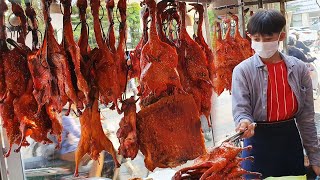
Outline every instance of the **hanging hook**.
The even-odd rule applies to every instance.
[[[64,10],[62,10],[62,3],[59,4],[61,14],[64,15],[64,11],[63,13]]]
[[[78,23],[77,24],[73,31],[77,31],[76,30],[78,27],[82,22],[81,21]]]
[[[102,20],[104,16],[104,10],[102,5],[100,5],[100,6],[102,10],[102,14],[101,19],[99,16],[99,21],[102,33],[104,41],[106,38],[106,37],[105,33],[103,29],[102,22]]]
[[[99,16],[100,23],[102,19],[103,19],[104,15],[104,9],[102,5],[100,5],[100,6],[102,10],[102,14],[101,19]]]
[[[41,33],[40,34],[40,39],[43,40],[43,35],[41,31],[37,29],[37,32]]]
[[[122,16],[120,15],[120,9],[117,7],[117,9],[116,9],[116,18],[120,24],[121,27],[121,20],[119,19],[119,16]],[[119,14],[118,14],[119,11]],[[119,16],[118,16],[119,15]]]

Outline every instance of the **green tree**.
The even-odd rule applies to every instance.
[[[137,3],[132,3],[127,5],[127,29],[129,33],[131,38],[131,42],[127,44],[128,48],[134,48],[137,44],[139,41],[141,36],[140,27],[140,5]],[[89,26],[89,43],[90,47],[96,47],[97,45],[95,39],[93,23],[93,18],[92,16],[90,7],[88,7],[87,10],[87,23]],[[106,37],[107,35],[108,30],[109,26],[109,23],[107,17],[107,13],[104,0],[101,3],[102,8],[101,6],[99,13],[101,20],[101,22],[103,33]],[[116,39],[118,39],[119,35],[118,31],[120,23],[119,24],[120,19],[119,14],[115,6],[114,11],[114,26]],[[73,26],[75,27],[79,24],[80,20],[78,14],[79,11],[75,4],[72,8],[73,15],[72,20]],[[78,40],[80,36],[81,30],[81,25],[80,25],[75,29],[74,34],[75,41],[76,40]]]
[[[139,3],[132,3],[127,5],[127,30],[130,36],[130,40],[127,44],[128,48],[135,48],[140,39],[142,35],[140,28],[140,7]],[[41,44],[44,37],[45,23],[43,17],[42,5],[41,1],[32,0],[32,5],[36,12],[38,21],[39,31],[42,33],[40,37],[39,41]],[[78,8],[75,3],[72,6],[72,23],[74,30],[73,34],[75,41],[79,41],[78,40],[81,34],[81,27]],[[89,44],[92,49],[97,46],[95,38],[93,23],[93,19],[90,6],[88,6],[87,11],[87,23],[89,27]],[[104,0],[101,3],[101,7],[99,13],[101,20],[102,29],[105,36],[107,36],[109,25],[105,3]],[[117,40],[120,33],[118,33],[119,25],[119,12],[117,12],[117,8],[115,6],[114,11],[114,22],[115,34]],[[12,12],[11,11],[11,3],[8,3],[9,9],[5,16],[9,16]],[[22,0],[21,4],[24,9],[24,2],[30,2],[30,0]]]
[[[131,39],[130,48],[135,48],[139,41],[142,35],[141,31],[140,30],[140,5],[137,3],[132,3],[128,5],[127,10],[127,25],[130,35]]]

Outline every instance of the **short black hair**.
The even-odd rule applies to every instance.
[[[283,29],[286,24],[286,20],[284,16],[279,11],[275,10],[259,10],[251,17],[248,23],[247,28],[248,33],[252,35],[256,34],[267,35],[271,35],[274,33],[280,33]]]

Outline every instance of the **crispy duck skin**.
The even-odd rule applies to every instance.
[[[56,86],[51,87],[57,89],[52,89],[51,97],[50,98],[49,102],[45,104],[45,106],[46,112],[50,120],[51,120],[52,128],[51,134],[57,137],[57,148],[60,148],[60,145],[62,138],[61,136],[63,127],[62,128],[61,120],[61,116],[58,114],[62,111],[56,108],[62,108],[61,100],[59,94],[58,95],[58,90]]]
[[[21,6],[20,4],[13,2],[11,2],[12,6],[12,11],[15,16],[19,17],[21,23],[20,24],[20,25],[22,29],[22,31],[19,36],[17,40],[18,43],[24,44],[25,42],[26,37],[27,33],[27,21],[24,11]]]
[[[42,47],[38,50],[35,50],[29,53],[27,57],[28,63],[28,65],[33,82],[34,87],[33,94],[38,104],[38,111],[40,111],[43,106],[47,103],[49,102],[51,94],[51,84],[52,76],[50,72],[50,70],[46,57],[47,57],[47,53],[46,49],[47,43],[46,39],[44,39]]]
[[[253,162],[254,161],[254,157],[253,156],[249,156],[244,158],[237,157],[235,158],[230,162],[229,163],[221,172],[225,173],[224,174],[228,173],[231,169],[237,166],[240,166],[240,163],[244,161],[249,160]]]
[[[26,140],[26,139],[29,135],[37,142],[48,143],[52,143],[52,141],[47,138],[47,134],[51,131],[51,124],[50,120],[46,114],[44,108],[42,108],[41,115],[38,114],[38,106],[37,102],[34,98],[32,93],[33,89],[33,84],[31,80],[30,80],[28,84],[28,87],[26,91],[21,97],[17,98],[13,101],[14,113],[15,115],[18,119],[20,123],[20,127],[19,128],[22,136],[21,138],[21,142],[18,147],[19,148],[14,151],[19,151],[21,147]]]
[[[6,87],[6,91],[10,91],[11,92],[16,96],[18,97],[22,95],[25,91],[27,86],[28,80],[30,77],[30,73],[29,73],[27,61],[25,56],[28,52],[24,50],[17,47],[15,47],[15,48],[9,51],[3,53],[2,55],[4,66],[4,71]]]
[[[249,42],[246,38],[242,38],[239,31],[239,26],[238,17],[236,15],[232,15],[232,19],[236,22],[236,30],[234,36],[234,40],[240,47],[240,52],[241,52],[244,59],[243,60],[248,58],[252,56],[253,54],[253,49],[252,51],[250,40]]]
[[[88,26],[86,21],[86,17],[87,1],[85,0],[78,0],[77,2],[77,6],[79,10],[79,14],[81,22],[81,32],[80,37],[78,42],[78,46],[80,47],[81,56],[83,57],[85,62],[86,62],[87,59],[86,58],[88,57],[91,50],[91,49],[88,43],[88,38],[89,40],[88,33]]]
[[[253,160],[253,157],[251,156],[245,158],[241,158],[237,157],[240,152],[244,150],[249,150],[253,147],[250,146],[242,148],[236,147],[230,142],[225,142],[218,147],[211,150],[206,154],[199,157],[195,160],[195,164],[193,166],[184,168],[178,171],[172,179],[177,180],[185,179],[183,178],[187,176],[190,180],[196,178],[202,180],[217,180],[224,179],[228,180],[235,179],[241,179],[243,174],[252,174],[257,175],[258,178],[261,174],[259,173],[246,171],[240,168],[240,162],[247,160]]]
[[[227,164],[229,160],[230,159],[222,158],[219,158],[212,160],[213,164],[208,170],[204,172],[200,178],[200,180],[204,180],[212,174],[216,174],[217,173],[227,166]]]
[[[73,32],[71,20],[71,0],[61,0],[62,5],[63,4],[64,8],[64,12],[63,21],[64,19],[63,28],[64,48],[66,51],[67,56],[69,63],[69,67],[73,69],[71,69],[71,73],[74,74],[75,72],[76,79],[73,79],[76,81],[76,85],[74,85],[75,89],[83,93],[86,99],[81,99],[82,103],[86,103],[88,98],[89,88],[87,83],[81,71],[82,67],[81,68],[81,63],[83,59],[81,55],[80,49],[76,42],[74,40],[73,36]],[[80,97],[82,96],[78,96],[78,98]]]
[[[258,178],[262,175],[260,173],[247,171],[238,166],[239,167],[234,167],[229,173],[226,177],[226,178],[231,179],[239,177],[243,176],[241,175],[249,174],[257,176]]]
[[[50,72],[50,68],[47,61],[47,53],[46,49],[47,45],[47,39],[45,38],[40,49],[37,49],[38,41],[38,33],[37,35],[38,25],[36,19],[36,14],[30,3],[28,3],[26,9],[26,13],[27,17],[31,20],[32,24],[32,51],[28,53],[27,57],[28,65],[29,70],[33,81],[33,94],[35,99],[36,99],[38,106],[38,113],[39,113],[44,105],[44,104],[48,103],[51,95],[51,82],[52,76]]]
[[[231,48],[226,50],[225,52],[226,54],[226,61],[225,63],[233,69],[235,66],[245,59],[243,55],[240,50],[241,48],[233,38],[232,36],[231,38],[231,19],[225,19],[223,20],[227,25],[228,26],[227,31],[225,37],[225,39],[223,40],[225,44],[229,44]]]
[[[188,34],[185,27],[186,5],[186,4],[182,2],[178,4],[178,9],[180,13],[182,23],[181,24],[179,37],[181,42],[181,46],[185,46],[185,66],[187,70],[188,74],[193,81],[202,81],[205,83],[211,84],[210,77],[209,79],[209,74],[205,61],[202,60],[206,59],[206,57],[205,53],[201,48]]]
[[[0,98],[1,100],[4,96],[6,91],[5,74],[3,60],[3,54],[7,54],[5,52],[9,51],[9,50],[6,43],[6,31],[0,31]],[[0,2],[0,27],[1,29],[5,29],[5,18],[4,14],[8,9],[6,3],[2,0]]]
[[[180,17],[176,9],[177,8],[171,8],[166,10],[161,14],[161,18],[162,22],[167,21],[169,28],[168,37],[166,41],[166,42],[172,46],[178,46],[178,39],[174,39],[173,34],[173,21],[174,19],[177,23],[178,25],[180,22]]]
[[[59,44],[55,38],[54,34],[54,30],[51,23],[51,18],[47,15],[51,12],[49,11],[52,0],[42,0],[44,7],[43,9],[44,19],[46,23],[46,30],[45,35],[47,39],[47,51],[48,55],[47,58],[48,64],[50,68],[51,73],[53,76],[51,84],[51,93],[52,91],[51,101],[49,106],[58,112],[61,112],[62,108],[67,102],[76,104],[78,109],[83,109],[83,104],[79,100],[76,92],[72,82],[71,73],[67,58],[65,52]]]
[[[176,68],[178,63],[178,60],[176,50],[172,47],[165,43],[160,40],[156,29],[156,10],[157,10],[155,2],[151,0],[148,0],[144,2],[147,4],[149,12],[149,16],[151,17],[151,23],[149,33],[149,37],[147,42],[143,47],[141,55],[141,64],[140,62],[141,69],[145,69],[148,63],[155,62],[156,62],[160,65],[170,68]]]
[[[161,1],[157,3],[157,9],[156,18],[156,22],[161,22],[161,23],[157,23],[157,30],[159,38],[161,41],[166,43],[172,45],[172,44],[168,39],[166,36],[166,35],[163,30],[163,24],[162,22],[164,21],[162,14],[165,12],[163,11],[167,8],[167,4],[168,2],[166,1]]]
[[[129,76],[130,80],[132,78],[140,77],[141,72],[140,63],[141,52],[144,45],[147,43],[148,39],[148,30],[147,32],[148,26],[148,22],[149,12],[147,8],[143,14],[142,20],[143,22],[143,34],[140,40],[135,48],[135,50],[130,53],[131,60],[132,64],[132,68],[129,71]]]
[[[156,5],[155,1],[151,0],[147,0],[144,2],[148,5],[149,12],[151,19],[150,33],[148,41],[143,47],[140,60],[141,75],[140,75],[142,102],[143,103],[144,99],[151,94],[154,94],[155,98],[160,97],[161,93],[166,91],[171,85],[174,89],[183,91],[180,81],[179,75],[177,69],[178,59],[178,55],[176,49],[165,43],[160,40],[157,34],[156,25]]]
[[[38,24],[36,18],[36,13],[34,9],[33,8],[30,3],[26,3],[26,8],[25,12],[27,17],[31,20],[32,26],[32,50],[36,50],[37,49],[38,41],[39,41],[38,38]]]
[[[97,98],[98,94],[93,92],[96,90],[92,90],[93,95],[94,95],[92,107],[87,107],[84,111],[80,117],[81,129],[81,135],[78,147],[76,151],[75,158],[75,162],[76,164],[74,176],[78,176],[78,169],[80,161],[83,156],[88,153],[92,159],[97,160],[101,151],[104,150],[111,154],[115,163],[115,167],[121,166],[116,158],[116,152],[111,141],[107,137],[104,133],[101,123],[100,118],[100,113],[98,107],[98,102]]]
[[[215,78],[213,83],[214,87],[214,91],[216,92],[218,96],[226,89],[231,86],[231,81],[229,82],[228,80],[232,79],[232,71],[229,67],[228,61],[232,61],[232,59],[226,57],[230,56],[226,53],[231,49],[231,46],[223,40],[222,39],[220,24],[218,21],[215,26],[216,26],[217,33],[215,34],[216,38],[215,43],[215,51],[214,49],[215,56],[214,61],[215,59],[215,68],[216,78]]]
[[[115,4],[114,0],[106,0],[106,6],[108,17],[109,25],[107,39],[106,38],[106,43],[108,47],[112,53],[116,53],[115,42],[116,41],[115,36],[113,15],[113,11]]]
[[[91,10],[93,18],[95,36],[99,49],[97,50],[95,55],[91,56],[95,57],[95,70],[97,75],[96,78],[96,83],[99,89],[100,97],[101,102],[105,104],[112,102],[119,112],[121,111],[118,106],[117,99],[122,95],[117,93],[121,91],[119,85],[117,81],[118,77],[117,72],[117,66],[112,55],[104,41],[102,37],[102,32],[100,24],[99,16],[100,0],[90,0]]]
[[[197,106],[197,110],[199,111],[200,115],[204,114],[208,121],[209,126],[211,126],[209,119],[211,108],[212,85],[209,77],[209,73],[207,65],[205,60],[206,58],[205,53],[202,49],[200,45],[195,42],[188,34],[186,30],[186,26],[185,22],[186,16],[185,8],[185,4],[179,2],[178,9],[180,13],[180,18],[176,11],[172,10],[171,15],[177,20],[182,19],[177,23],[180,27],[179,40],[182,43],[177,44],[177,50],[179,55],[179,59],[178,70],[180,76],[180,80],[185,91],[193,96]],[[203,77],[197,79],[197,72],[204,75]]]
[[[210,152],[206,154],[197,158],[195,161],[195,163],[207,161],[212,160],[219,157],[224,158],[230,159],[234,159],[241,151],[246,150],[251,150],[252,148],[252,146],[248,146],[243,148],[239,147],[236,147],[232,144],[228,142],[227,142],[225,143],[224,143],[218,147],[215,148],[209,151]]]
[[[164,168],[177,166],[182,164],[189,160],[193,159],[199,156],[206,153],[203,137],[200,130],[200,124],[198,111],[195,111],[196,107],[194,100],[191,95],[179,94],[168,96],[169,97],[163,97],[158,101],[146,107],[139,112],[137,118],[137,129],[138,141],[141,151],[145,157],[145,163],[147,168],[152,171],[156,167]]]
[[[47,37],[48,49],[48,63],[51,70],[51,73],[54,77],[52,85],[54,89],[56,89],[58,93],[56,93],[60,96],[62,103],[56,107],[53,108],[57,109],[57,111],[61,112],[62,106],[68,101],[76,104],[77,108],[82,109],[82,103],[79,102],[75,89],[73,85],[71,76],[70,67],[69,65],[65,54],[56,40],[54,36],[54,31],[52,26],[50,22],[49,24]]]
[[[203,49],[205,51],[206,57],[206,63],[208,68],[210,79],[213,80],[214,76],[214,55],[212,51],[204,39],[202,28],[204,17],[204,9],[203,5],[199,4],[189,4],[193,6],[194,6],[196,10],[199,14],[199,18],[197,32],[197,36],[195,40]]]
[[[201,163],[202,164],[197,164],[193,166],[189,167],[186,167],[181,169],[176,173],[175,174],[172,178],[172,180],[180,180],[184,174],[189,174],[190,176],[190,172],[199,172],[202,174],[199,177],[200,178],[203,173],[207,171],[210,168],[214,166],[219,166],[220,169],[222,165],[223,166],[222,168],[227,165],[227,162],[225,158],[218,158],[213,161],[209,161]],[[198,173],[194,173],[192,174],[196,174]]]
[[[121,111],[124,112],[124,116],[119,123],[120,127],[117,132],[117,136],[119,140],[120,144],[120,146],[118,150],[118,154],[120,154],[125,158],[129,158],[134,159],[136,156],[138,152],[139,148],[137,141],[136,122],[136,101],[133,96],[128,99],[124,100],[122,104]]]
[[[14,114],[13,102],[15,98],[15,96],[10,92],[9,91],[6,99],[5,99],[3,103],[0,104],[0,111],[1,117],[3,121],[3,126],[6,130],[6,134],[9,142],[9,148],[7,152],[4,156],[7,157],[10,155],[12,149],[12,145],[15,144],[20,144],[21,140],[21,133],[19,129],[20,123],[17,118]],[[26,146],[30,144],[26,141],[24,141],[22,145],[22,146]]]
[[[213,81],[214,75],[215,77],[214,68],[214,55],[208,45],[205,41],[203,35],[202,28],[204,13],[204,9],[202,5],[200,4],[191,4],[196,10],[199,14],[199,19],[197,31],[197,36],[195,40],[201,47],[205,53],[206,55],[205,63],[207,67],[207,69],[209,73],[210,80]],[[200,84],[201,88],[201,113],[205,115],[208,121],[208,125],[211,126],[211,123],[209,119],[211,112],[211,106],[212,102],[211,102],[213,90],[212,91],[212,86],[205,84],[201,83],[203,84]]]
[[[117,6],[118,9],[120,13],[120,18],[119,37],[118,46],[116,50],[116,57],[118,58],[116,62],[118,70],[118,82],[120,90],[121,91],[117,94],[122,94],[125,90],[127,84],[128,74],[128,70],[127,63],[125,58],[126,38],[127,25],[126,22],[126,11],[127,7],[126,0],[119,0]],[[117,97],[120,99],[121,99],[121,97]]]

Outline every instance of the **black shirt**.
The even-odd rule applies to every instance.
[[[295,57],[305,62],[307,62],[307,59],[304,53],[299,49],[293,46],[288,46],[288,55],[291,56]]]
[[[295,44],[296,48],[301,49],[303,49],[303,53],[308,54],[306,53],[310,52],[310,48],[307,47],[304,43],[300,41],[296,41],[296,46]]]

